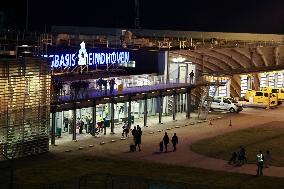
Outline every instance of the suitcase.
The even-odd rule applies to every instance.
[[[135,145],[134,144],[130,144],[130,152],[134,152],[135,150]]]
[[[164,145],[162,140],[159,144],[160,150],[160,152],[163,152],[163,149]]]

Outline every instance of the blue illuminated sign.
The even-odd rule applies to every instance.
[[[125,51],[121,51],[99,52],[87,52],[84,41],[80,45],[80,50],[76,53],[62,53],[60,54],[42,55],[47,58],[52,58],[52,61],[51,68],[66,67],[74,67],[78,65],[80,66],[83,65],[87,65],[91,66],[96,65],[115,64],[117,63],[119,64],[128,63],[130,59],[129,54],[129,52]]]

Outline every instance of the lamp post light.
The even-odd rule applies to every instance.
[[[29,18],[28,20],[29,14],[29,0],[26,0],[26,20],[25,27],[25,31],[28,32],[28,22]]]

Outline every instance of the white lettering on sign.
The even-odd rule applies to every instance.
[[[125,51],[121,51],[103,52],[94,53],[90,52],[88,53],[85,47],[85,43],[83,41],[80,45],[81,47],[78,53],[70,54],[71,53],[63,54],[59,54],[43,55],[43,57],[52,59],[51,66],[51,68],[66,67],[73,67],[79,65],[90,65],[88,66],[98,65],[113,64],[117,63],[121,64],[122,63],[126,63],[130,61],[130,57],[129,52]]]

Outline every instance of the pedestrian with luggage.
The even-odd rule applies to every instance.
[[[169,138],[167,134],[167,132],[165,132],[165,134],[163,138],[163,140],[165,148],[165,152],[167,152],[167,146],[169,143]]]
[[[176,150],[176,144],[178,144],[178,138],[175,132],[173,137],[172,137],[173,151],[174,153]]]

